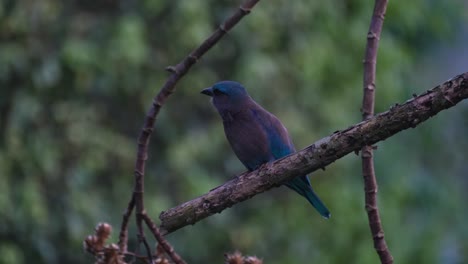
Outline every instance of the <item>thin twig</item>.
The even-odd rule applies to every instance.
[[[246,15],[250,13],[251,10],[260,0],[247,0],[241,5],[235,13],[219,26],[217,30],[197,48],[193,51],[178,64],[165,68],[172,73],[168,78],[166,82],[153,100],[153,103],[146,116],[143,127],[138,138],[138,147],[134,173],[135,179],[134,191],[125,214],[124,214],[119,237],[120,238],[119,245],[122,249],[126,249],[127,241],[128,219],[135,205],[136,209],[138,236],[144,240],[142,224],[142,218],[137,216],[143,215],[144,209],[144,202],[143,200],[145,165],[148,155],[148,148],[149,142],[157,116],[162,106],[170,95],[174,92],[176,83],[187,73],[190,68],[230,30]],[[161,241],[165,239],[161,236]]]
[[[149,246],[149,244],[144,235],[143,227],[142,222],[143,221],[142,214],[137,214],[136,217],[137,221],[138,235],[138,243],[139,241],[138,248],[142,243],[144,246],[145,250],[148,258],[151,264],[153,261],[151,250]]]
[[[122,252],[126,253],[127,251],[128,229],[129,219],[135,205],[135,200],[133,194],[129,202],[126,210],[123,215],[123,218],[119,235],[119,240],[118,244],[121,252]]]
[[[242,174],[234,178],[204,195],[170,209],[161,213],[159,217],[161,221],[160,231],[163,235],[199,221],[267,190],[278,186],[282,183],[295,177],[308,174],[316,170],[321,169],[344,156],[360,149],[366,145],[371,145],[388,138],[402,130],[415,127],[443,110],[452,107],[464,99],[468,98],[468,72],[451,79],[419,96],[413,98],[401,105],[395,105],[387,111],[322,139],[302,150],[284,158],[275,161],[255,171]]]
[[[365,195],[365,207],[368,217],[369,224],[373,239],[375,248],[380,258],[381,263],[389,264],[393,263],[393,258],[389,250],[384,237],[384,233],[379,213],[377,202],[377,193],[378,187],[374,168],[373,155],[373,147],[369,145],[362,147],[361,153]],[[367,120],[373,117],[374,113],[375,97],[375,79],[378,47],[386,10],[387,0],[376,0],[367,38],[367,43],[364,61],[363,91],[362,112],[362,116],[363,120]]]
[[[159,229],[156,225],[146,213],[145,212],[142,216],[146,224],[149,228],[160,245],[175,263],[182,264],[186,264],[186,262],[177,254],[173,248],[168,242],[161,234]]]

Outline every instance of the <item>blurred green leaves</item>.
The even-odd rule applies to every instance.
[[[125,207],[131,195],[137,136],[147,109],[167,76],[163,68],[177,63],[209,35],[211,31],[239,5],[240,1],[130,1],[126,0],[106,1],[4,0],[0,5],[0,216],[0,263],[86,263],[94,261],[81,250],[82,241],[99,221],[109,221],[117,231]],[[147,210],[154,219],[163,210],[208,191],[244,169],[231,151],[224,137],[221,122],[209,102],[199,91],[219,80],[230,79],[244,83],[252,96],[285,123],[298,148],[360,120],[362,61],[372,5],[369,1],[273,1],[263,2],[199,62],[177,86],[177,90],[160,112],[152,139],[145,181]],[[356,156],[350,156],[311,176],[313,185],[332,212],[331,220],[322,220],[302,198],[284,188],[273,190],[173,234],[169,238],[179,253],[190,263],[221,263],[224,253],[235,249],[264,258],[265,263],[375,263],[378,259],[373,249],[364,208],[360,161]],[[464,219],[468,218],[465,202],[468,185],[466,164],[467,104],[460,105],[413,130],[402,133],[380,144],[376,156],[377,175],[380,184],[379,202],[388,243],[398,263],[464,263],[468,258],[468,231]],[[434,51],[455,40],[467,20],[463,1],[397,0],[389,4],[378,56],[376,111],[383,111],[393,104],[432,87],[421,86],[421,81],[438,83],[466,69],[452,69],[453,73],[441,80],[430,79],[439,72]],[[135,233],[131,230],[130,249],[135,249]]]

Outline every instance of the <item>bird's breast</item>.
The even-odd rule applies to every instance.
[[[250,170],[252,170],[264,163],[273,159],[269,149],[269,145],[266,133],[258,123],[245,117],[239,116],[234,116],[231,120],[223,122],[226,136],[234,152],[241,162]]]

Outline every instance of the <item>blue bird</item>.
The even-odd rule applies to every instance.
[[[270,162],[288,155],[296,151],[286,129],[276,116],[270,113],[253,100],[248,94],[244,87],[240,83],[232,81],[223,81],[215,84],[212,87],[202,90],[201,93],[212,97],[212,102],[222,119],[226,136],[234,152],[242,163],[249,171],[253,171],[265,163]],[[313,190],[308,177],[305,175],[294,179],[285,183],[286,186],[292,189],[307,199],[323,217],[328,218],[332,215]]]

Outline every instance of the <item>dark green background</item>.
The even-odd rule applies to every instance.
[[[0,6],[0,263],[93,263],[93,258],[82,250],[82,241],[100,221],[110,222],[117,230],[132,190],[136,139],[152,99],[168,75],[163,68],[177,63],[206,38],[220,22],[232,13],[242,1],[72,0],[2,0]],[[263,1],[188,73],[160,113],[151,143],[147,169],[145,199],[148,213],[156,220],[159,212],[204,193],[244,170],[225,140],[221,122],[206,96],[199,95],[200,90],[220,80],[228,79],[242,82],[254,98],[283,121],[299,149],[326,135],[360,121],[360,108],[362,96],[362,61],[373,1],[286,1]],[[364,196],[359,156],[350,155],[312,176],[312,183],[333,214],[329,221],[322,219],[303,198],[283,187],[268,192],[168,236],[178,252],[190,263],[223,263],[223,253],[237,249],[264,258],[265,263],[378,263],[373,247],[363,203]],[[468,263],[467,191],[468,185],[468,104],[464,102],[417,127],[379,143],[375,161],[379,185],[379,204],[388,244],[397,263]],[[396,0],[389,3],[380,44],[377,72],[376,112],[383,111],[468,69],[467,40],[467,6],[464,1]],[[130,250],[135,250],[136,235],[132,218]],[[112,241],[117,242],[117,232],[113,232]]]

